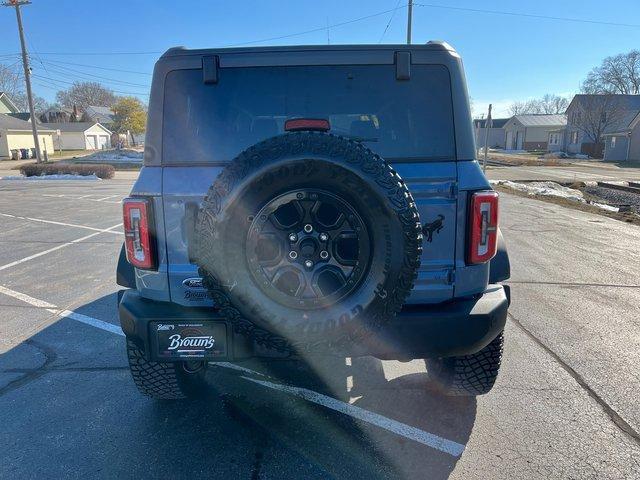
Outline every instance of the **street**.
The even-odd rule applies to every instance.
[[[108,181],[0,181],[0,434],[0,478],[165,478],[198,477],[262,479],[273,478],[478,478],[640,478],[640,377],[637,366],[640,362],[640,229],[616,220],[530,199],[501,194],[501,226],[512,262],[512,302],[506,329],[504,362],[494,390],[486,396],[469,399],[442,397],[431,382],[421,359],[405,363],[368,358],[284,360],[266,365],[256,361],[210,367],[209,376],[215,392],[206,401],[157,402],[140,395],[131,380],[116,308],[115,265],[123,239],[120,200],[128,194],[133,180],[119,177]],[[553,167],[536,174],[538,167],[498,167],[488,172],[491,179],[522,175],[547,175],[555,181],[570,175],[573,167]],[[605,179],[619,172],[599,167],[582,167],[577,180]],[[640,179],[640,170],[630,170],[627,180]]]

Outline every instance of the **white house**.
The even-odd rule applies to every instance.
[[[549,132],[560,128],[566,126],[567,120],[565,115],[529,114],[517,115],[510,118],[503,127],[505,131],[505,148],[508,150],[546,150],[548,145],[549,137]]]
[[[47,123],[43,124],[44,127],[56,132],[54,139],[54,145],[57,150],[93,150],[106,148],[110,148],[111,144],[111,131],[99,123],[89,122],[68,122],[66,123]]]
[[[5,114],[0,114],[0,158],[9,157],[10,159],[12,150],[28,149],[34,148],[34,144],[31,123]],[[38,134],[41,151],[46,151],[53,154],[53,136],[55,132],[47,127],[40,125],[38,128]]]

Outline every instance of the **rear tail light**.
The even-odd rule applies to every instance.
[[[290,119],[285,121],[284,128],[285,131],[305,131],[303,130],[312,131],[329,131],[331,127],[329,121],[325,119],[320,119],[300,118],[298,119]]]
[[[128,198],[123,201],[123,220],[127,260],[136,268],[145,269],[156,269],[155,251],[153,243],[151,227],[151,204],[149,200],[138,198]]]
[[[471,196],[469,226],[470,230],[467,262],[471,264],[477,264],[486,262],[495,256],[497,247],[498,211],[498,194],[493,191],[478,191]]]

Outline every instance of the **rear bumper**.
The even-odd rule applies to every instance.
[[[361,356],[370,355],[383,359],[406,359],[456,356],[474,353],[488,345],[504,328],[510,300],[508,286],[490,285],[483,294],[436,305],[408,305],[381,331],[361,343],[353,344],[343,351],[332,351],[327,354],[346,356]],[[150,322],[225,322],[214,309],[202,308],[189,308],[170,303],[151,301],[140,296],[136,290],[126,290],[119,297],[119,315],[122,328],[128,338],[134,341],[147,352],[151,351]],[[252,357],[277,357],[282,355],[259,346],[232,331],[230,326],[227,330],[228,357],[220,360],[234,360]],[[154,359],[152,354],[149,359]]]

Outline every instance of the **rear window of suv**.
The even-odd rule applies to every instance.
[[[447,68],[437,65],[412,65],[410,80],[397,80],[395,65],[365,65],[361,66],[301,66],[226,68],[220,69],[218,84],[203,84],[202,70],[178,70],[168,73],[165,84],[163,131],[163,161],[164,165],[194,163],[223,163],[231,160],[246,148],[262,140],[283,133],[285,121],[292,118],[321,118],[329,120],[332,132],[361,142],[389,161],[453,160],[455,153],[454,132],[450,80]]]

